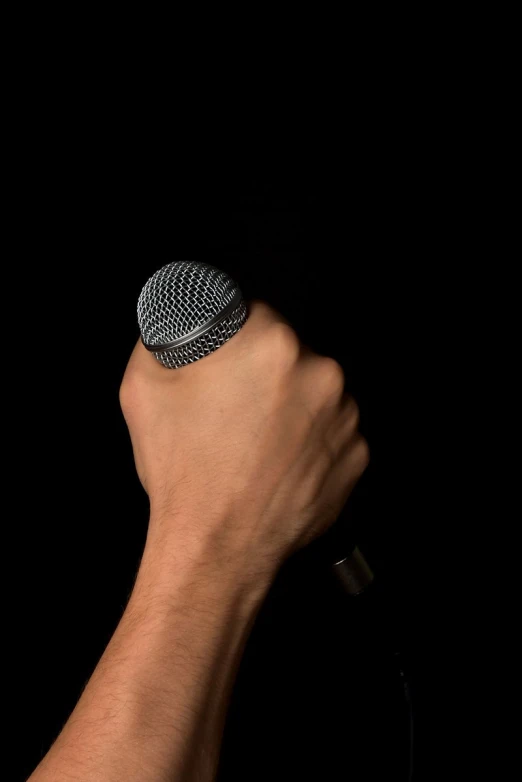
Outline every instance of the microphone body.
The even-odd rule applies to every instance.
[[[237,284],[228,274],[208,264],[188,261],[170,263],[158,270],[147,282],[143,288],[138,301],[137,313],[143,345],[168,369],[179,369],[202,358],[218,349],[242,328],[248,317],[248,309]],[[349,596],[361,594],[373,580],[373,574],[363,555],[354,543],[344,546],[344,551],[335,553],[332,566],[340,584]]]

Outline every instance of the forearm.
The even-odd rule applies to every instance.
[[[240,659],[256,614],[271,580],[245,578],[234,568],[219,572],[208,550],[193,546],[174,556],[164,547],[147,544],[134,590],[121,621],[81,698],[60,736],[31,778],[31,782],[69,781],[110,782],[124,779],[128,782],[209,782],[215,778],[228,702]]]

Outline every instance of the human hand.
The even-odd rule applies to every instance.
[[[315,354],[300,343],[294,331],[272,308],[261,302],[253,302],[247,322],[232,339],[210,355],[179,370],[165,369],[139,341],[130,359],[120,390],[120,402],[130,432],[138,474],[151,502],[149,537],[168,554],[169,549],[205,551],[210,561],[275,571],[288,555],[325,532],[336,519],[368,462],[368,446],[358,431],[358,408],[353,398],[345,394],[343,370],[335,360]]]

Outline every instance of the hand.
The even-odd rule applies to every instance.
[[[178,370],[166,369],[138,342],[129,362],[120,391],[120,402],[130,432],[138,475],[150,499],[151,512],[149,534],[163,550],[206,550],[209,559],[220,565],[245,562],[251,567],[276,569],[288,555],[326,531],[336,519],[368,462],[368,445],[358,432],[358,410],[353,398],[345,394],[342,368],[332,359],[315,354],[300,343],[294,331],[273,309],[261,302],[253,302],[246,325],[215,353]]]

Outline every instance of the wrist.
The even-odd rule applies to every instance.
[[[223,606],[233,604],[243,611],[257,608],[268,592],[281,564],[279,560],[260,557],[247,546],[227,546],[217,542],[215,534],[188,534],[185,525],[151,518],[145,546],[133,593],[133,603],[161,609],[173,603],[173,599],[183,595],[190,603]],[[226,519],[221,524],[226,526]]]

